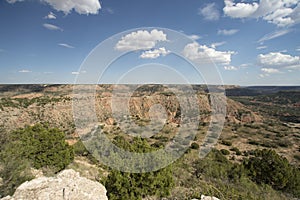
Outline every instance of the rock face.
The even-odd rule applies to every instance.
[[[54,200],[52,199],[61,200],[83,200],[81,199],[90,200],[108,200],[106,193],[107,192],[104,186],[97,182],[95,182],[83,177],[80,177],[79,173],[72,170],[64,170],[59,174],[55,177],[41,177],[28,182],[26,182],[19,186],[12,197],[9,196],[1,199],[2,200]]]

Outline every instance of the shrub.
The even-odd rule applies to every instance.
[[[225,149],[222,149],[220,150],[223,155],[229,155],[231,153],[229,151]]]
[[[254,140],[251,140],[247,142],[250,144],[253,145],[260,145],[260,143]]]
[[[224,140],[222,140],[221,144],[228,146],[232,146],[232,142]]]
[[[87,156],[89,153],[88,151],[82,142],[83,141],[80,141],[76,142],[73,146],[73,147],[75,155],[83,156]]]
[[[197,149],[195,150],[199,149],[199,144],[198,144],[194,142],[191,144],[191,149]]]
[[[286,158],[279,156],[276,152],[272,150],[268,150],[264,149],[265,150],[257,150],[254,152],[254,156],[249,159],[244,160],[243,164],[246,169],[248,169],[250,178],[259,184],[267,184],[278,190],[278,189],[282,190],[286,187],[290,177],[292,176],[290,166]]]
[[[52,167],[59,171],[63,169],[73,160],[74,156],[73,148],[68,145],[65,141],[65,134],[58,129],[54,128],[49,128],[45,125],[38,125],[32,126],[28,126],[23,129],[17,130],[10,134],[9,142],[6,146],[4,154],[6,155],[12,155],[18,157],[27,159],[31,161],[34,167],[38,169],[44,167]]]
[[[155,195],[159,197],[168,196],[170,193],[170,191],[174,184],[173,181],[173,176],[171,166],[167,167],[154,172],[140,173],[133,173],[123,172],[115,170],[111,170],[105,182],[105,186],[107,190],[107,194],[110,200],[118,200],[137,199],[141,199],[147,196]],[[149,152],[152,148],[144,139],[138,138],[134,138],[131,144],[122,137],[117,137],[115,141],[116,144],[126,150],[130,149],[131,151],[140,153],[145,152]]]
[[[33,178],[30,171],[31,167],[40,168],[49,168],[53,170],[53,172],[57,172],[65,168],[73,159],[73,150],[65,141],[65,136],[62,131],[38,124],[34,126],[28,126],[22,129],[17,130],[9,134],[5,144],[1,149],[0,158],[2,168],[0,172],[0,175],[3,179],[3,184],[0,188],[0,193],[5,195],[12,194],[16,188],[22,183]]]
[[[236,147],[232,148],[230,150],[235,152],[237,156],[238,155],[242,155],[242,152]]]

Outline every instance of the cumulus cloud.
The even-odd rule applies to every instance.
[[[31,73],[31,71],[30,70],[22,69],[24,70],[20,70],[19,73]]]
[[[258,43],[262,43],[266,41],[274,39],[280,37],[289,33],[293,30],[290,29],[281,29],[283,30],[278,30],[271,33],[267,34],[260,39],[259,38]]]
[[[216,63],[227,65],[229,65],[231,61],[231,55],[235,53],[236,52],[230,51],[218,51],[214,48],[211,48],[205,45],[199,45],[199,44],[195,42],[186,45],[183,51],[183,55],[188,58],[196,62],[201,63],[207,63],[212,61]]]
[[[98,14],[99,10],[101,9],[101,5],[99,1],[100,0],[42,0],[40,1],[45,2],[54,8],[55,10],[64,12],[66,14],[70,13],[73,10],[80,14]],[[19,1],[24,1],[22,0],[5,0],[10,3],[15,3]]]
[[[67,48],[75,48],[75,47],[65,43],[60,43],[57,45]]]
[[[151,50],[143,52],[141,56],[140,57],[140,58],[147,59],[153,59],[157,58],[161,56],[165,56],[171,52],[167,50],[166,51],[165,47],[162,47],[162,48]]]
[[[217,8],[215,3],[211,3],[209,4],[208,4],[204,7],[199,9],[199,10],[198,14],[203,16],[204,18],[205,19],[211,21],[215,21],[219,19],[220,17],[220,13],[218,9]]]
[[[56,19],[56,15],[52,12],[49,13],[49,14],[44,17],[44,19]]]
[[[158,42],[163,41],[167,41],[167,35],[162,31],[156,30],[158,29],[153,29],[152,31],[140,30],[136,32],[133,32],[122,37],[120,41],[116,44],[115,49],[121,51],[127,51],[144,50],[148,50],[154,48]]]
[[[238,70],[238,68],[234,66],[224,66],[224,69],[228,71],[234,71]]]
[[[55,25],[46,23],[42,25],[49,30],[56,30],[54,31],[58,30],[63,31],[63,29]]]
[[[278,69],[272,68],[262,68],[261,71],[265,73],[272,74],[277,73],[281,73]]]
[[[237,29],[230,29],[228,30],[224,29],[222,30],[218,30],[218,35],[223,35],[227,36],[236,34],[239,30]]]
[[[258,64],[265,68],[275,68],[273,67],[280,68],[300,68],[300,57],[298,56],[293,56],[279,52],[273,52],[266,54],[262,54],[258,55]]]
[[[101,9],[101,6],[99,0],[69,0],[65,1],[59,0],[43,0],[46,2],[58,11],[61,11],[67,14],[68,13],[69,13],[74,9],[77,13],[82,14],[98,14],[99,9]]]
[[[224,3],[225,3],[225,7],[223,8],[224,14],[233,18],[242,18],[249,17],[254,14],[254,13],[258,8],[259,7],[258,3],[254,2],[255,3],[236,3],[232,0],[225,0]]]
[[[230,17],[235,18],[261,18],[266,21],[270,23],[275,24],[279,27],[283,27],[292,25],[300,21],[300,13],[299,15],[300,7],[299,0],[260,0],[260,2],[246,3],[243,2],[235,3],[234,0],[224,0],[226,6],[223,8],[224,14]]]

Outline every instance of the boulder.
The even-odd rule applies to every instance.
[[[55,177],[40,177],[24,183],[18,187],[12,197],[8,196],[1,199],[2,200],[54,200],[52,199],[61,200],[83,200],[81,199],[90,200],[108,200],[106,193],[107,192],[104,186],[98,182],[96,182],[80,176],[79,173],[71,169],[67,170],[64,170]]]

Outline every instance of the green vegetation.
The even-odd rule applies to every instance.
[[[230,152],[229,151],[225,149],[221,149],[220,152],[224,155],[230,155]]]
[[[269,117],[271,116],[276,118],[284,122],[291,122],[300,123],[300,113],[298,108],[299,106],[300,91],[280,91],[272,94],[257,95],[255,96],[248,96],[245,94],[242,96],[231,96],[230,98],[234,100],[238,101],[243,104],[255,111],[258,111],[263,114]]]
[[[250,158],[245,160],[243,164],[246,169],[248,170],[248,174],[252,180],[259,184],[267,184],[273,187],[274,189],[279,190],[288,191],[299,197],[300,192],[300,171],[294,167],[290,165],[286,158],[279,156],[275,151],[271,150],[263,149],[265,150],[257,150],[254,152],[254,156]]]
[[[238,156],[243,154],[242,153],[237,147],[236,147],[231,148],[230,150],[235,152],[237,156],[238,154]]]
[[[80,141],[73,143],[78,137],[74,134],[75,124],[67,119],[59,117],[54,119],[48,119],[48,108],[54,109],[63,102],[71,100],[67,91],[63,97],[61,91],[54,91],[43,92],[44,96],[33,98],[16,98],[4,95],[0,100],[0,111],[14,115],[13,120],[20,120],[26,123],[39,122],[46,118],[51,125],[55,124],[66,133],[70,133],[66,138],[73,142],[71,148],[65,141],[65,134],[61,131],[45,125],[28,126],[10,133],[4,130],[16,130],[11,126],[14,122],[4,117],[0,131],[0,197],[10,194],[22,183],[33,178],[33,168],[41,169],[45,175],[52,175],[68,166],[74,168],[85,176],[104,184],[107,189],[109,199],[163,199],[178,199],[189,200],[195,198],[200,199],[201,194],[216,196],[221,199],[231,199],[235,200],[246,199],[287,199],[300,198],[300,174],[299,170],[300,152],[299,143],[300,139],[299,126],[299,92],[292,92],[262,93],[250,95],[229,97],[244,104],[245,106],[230,100],[228,109],[233,109],[233,114],[229,112],[231,116],[227,118],[218,145],[219,150],[213,149],[204,159],[199,159],[199,149],[210,125],[208,121],[210,112],[204,108],[201,112],[201,120],[195,138],[187,134],[191,131],[187,128],[180,137],[174,137],[184,127],[176,123],[182,114],[175,100],[175,95],[159,85],[144,86],[134,93],[133,97],[139,97],[155,95],[161,95],[169,101],[161,100],[162,105],[173,114],[176,120],[170,121],[156,134],[146,139],[128,136],[116,122],[111,122],[112,115],[107,111],[99,113],[99,120],[103,120],[100,127],[107,139],[93,132],[91,141],[88,134]],[[143,161],[135,159],[130,162],[119,154],[115,154],[115,149],[107,148],[107,142],[112,142],[118,147],[131,152],[144,153],[163,149],[167,144],[175,151],[179,151],[185,147],[189,147],[184,154],[176,161],[172,165],[154,172],[142,173],[135,173],[121,172],[100,164],[98,155],[108,155],[107,159],[113,158],[122,165],[125,172],[128,165],[137,166]],[[147,126],[150,122],[143,111],[139,104],[130,113],[132,119],[140,126]],[[112,88],[108,86],[99,86],[99,103],[104,95],[104,91],[112,92]],[[219,135],[215,133],[207,140],[212,143],[218,140]],[[153,158],[153,163],[168,163],[167,159]],[[210,96],[202,88],[198,88],[198,93],[205,97]],[[129,130],[138,135],[140,131],[133,127],[128,127],[127,131]],[[21,120],[22,116],[29,116],[29,120]],[[276,152],[287,157],[292,165],[284,157],[280,156]],[[18,113],[29,112],[22,115],[18,118]],[[256,150],[264,148],[277,150]],[[76,156],[76,160],[70,165],[68,165]],[[84,145],[89,144],[89,152]],[[10,112],[18,109],[22,112]],[[55,115],[61,115],[60,110]],[[70,106],[68,102],[63,106]],[[106,163],[104,157],[101,162]],[[69,112],[67,107],[64,111]]]
[[[221,144],[228,146],[232,146],[232,142],[224,140],[223,141],[222,139]]]
[[[196,149],[196,150],[200,148],[199,144],[198,144],[194,142],[191,144],[191,149]]]
[[[298,169],[288,163],[286,159],[280,156],[273,151],[269,150],[258,150],[252,153],[252,157],[244,160],[244,162],[240,164],[231,162],[225,157],[221,151],[213,149],[204,159],[198,159],[192,164],[192,168],[190,168],[183,163],[184,159],[186,161],[190,155],[185,155],[185,158],[179,160],[175,165],[175,176],[179,177],[181,187],[186,188],[192,188],[191,191],[185,191],[185,194],[177,193],[171,197],[178,197],[182,199],[200,198],[201,194],[213,195],[222,199],[290,199],[289,195],[285,196],[281,192],[292,194],[294,197],[299,198],[300,178],[300,173]],[[188,175],[190,173],[194,174],[192,176]],[[180,175],[180,173],[184,174],[186,175]]]
[[[43,97],[30,98],[32,99],[26,98],[1,98],[0,101],[0,110],[3,110],[4,108],[4,107],[23,108],[27,108],[31,105],[35,104],[38,106],[44,106],[47,104],[61,102],[69,101],[72,99],[69,97],[59,97],[41,96]]]
[[[170,191],[174,184],[173,181],[172,168],[173,167],[169,166],[154,172],[140,173],[134,173],[122,172],[115,170],[111,170],[105,182],[105,186],[107,190],[109,199],[112,200],[141,199],[147,196],[151,196],[155,195],[158,197],[162,197],[170,195]],[[123,137],[117,136],[114,140],[115,144],[127,150],[131,149],[130,150],[134,152],[148,152],[152,149],[146,141],[146,140],[139,138],[135,138],[132,143],[127,142]]]
[[[28,126],[10,133],[5,143],[5,145],[1,146],[0,161],[2,168],[0,175],[3,179],[4,183],[0,188],[0,193],[5,195],[10,194],[15,190],[15,188],[23,182],[32,178],[30,171],[32,167],[39,169],[43,168],[54,173],[64,169],[74,158],[73,150],[65,141],[65,134],[57,128],[50,128],[45,125],[38,124],[34,126]]]

